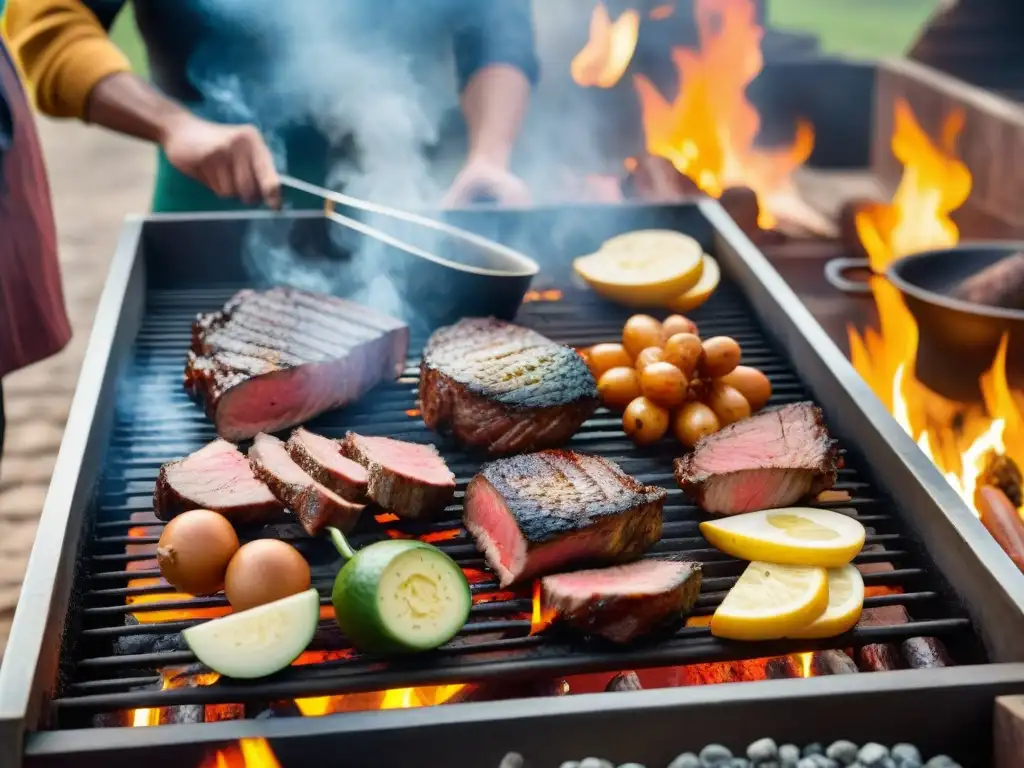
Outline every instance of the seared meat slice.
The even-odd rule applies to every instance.
[[[314,536],[326,526],[334,526],[345,532],[351,531],[365,506],[347,501],[317,482],[300,468],[289,455],[284,442],[271,435],[260,434],[255,437],[253,445],[249,450],[249,459],[256,476],[266,484],[281,503],[290,509],[309,535]]]
[[[318,482],[345,499],[354,502],[365,502],[367,498],[368,473],[365,468],[356,462],[343,456],[338,442],[299,428],[293,432],[287,444],[287,448],[292,459],[309,475]]]
[[[368,473],[368,495],[375,503],[401,517],[414,519],[428,517],[443,510],[453,500],[455,489],[455,478],[434,446],[400,441],[382,437],[368,437],[349,432],[341,443],[342,454],[364,466]]]
[[[357,400],[378,383],[396,378],[403,368],[408,346],[408,328],[400,321],[353,302],[281,286],[267,291],[243,290],[236,294],[221,311],[199,316],[193,325],[193,340],[185,371],[185,387],[194,398],[201,399],[220,436],[233,441],[248,438],[262,431],[274,432],[303,422],[319,414]]]
[[[660,537],[662,526],[661,512],[667,492],[660,488],[643,485],[604,458],[567,451],[553,450],[499,460],[485,465],[467,486],[463,522],[504,586],[537,575],[560,571],[582,562],[624,562],[636,559]]]
[[[838,457],[835,442],[828,435],[820,409],[807,401],[766,411],[731,425],[702,439],[691,453],[675,462],[675,477],[680,486],[693,501],[706,511],[726,515],[790,506],[832,487],[836,479]]]
[[[255,477],[245,456],[231,443],[218,439],[185,458],[165,464],[161,467],[154,492],[153,502],[154,512],[159,519],[166,521],[183,512],[195,509],[208,509],[220,513],[235,523],[262,523],[282,512],[281,505],[267,487]]]
[[[597,634],[617,643],[627,643],[673,618],[678,618],[692,609],[699,595],[701,582],[701,563],[679,559],[646,559],[620,566],[547,576],[541,580],[542,607],[553,610],[561,620],[589,634]]]
[[[484,449],[495,456],[557,446],[568,440],[594,411],[598,402],[595,381],[583,359],[571,348],[554,343],[535,331],[491,318],[471,318],[436,331],[427,342],[421,366],[419,395],[425,424],[433,430],[451,434],[464,446]]]

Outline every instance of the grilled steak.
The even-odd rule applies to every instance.
[[[699,595],[701,582],[701,563],[679,559],[646,559],[620,566],[547,576],[541,580],[542,607],[555,610],[559,619],[589,634],[599,635],[617,643],[627,643],[673,618],[678,618],[692,609]]]
[[[265,485],[256,478],[245,456],[231,443],[218,439],[183,459],[164,464],[160,470],[153,497],[154,512],[159,519],[166,521],[183,512],[195,509],[209,509],[220,513],[235,523],[261,523],[283,511],[281,505]]]
[[[358,399],[379,382],[396,378],[403,368],[408,346],[408,328],[399,321],[355,303],[325,295],[281,287],[265,291],[240,290],[220,311],[199,316],[193,325],[193,337],[185,371],[185,387],[194,398],[201,399],[220,436],[233,441],[248,438],[262,431],[273,432],[303,422],[319,414]]]
[[[706,511],[728,515],[764,509],[790,506],[832,487],[836,478],[838,456],[834,442],[828,435],[820,409],[807,401],[760,413],[731,425],[702,439],[691,453],[675,462],[675,479],[690,498]]]
[[[661,513],[666,494],[664,489],[643,485],[606,459],[567,451],[553,450],[499,460],[485,465],[467,486],[463,522],[504,586],[537,575],[560,571],[580,563],[624,562],[636,559],[660,537],[662,525]]]
[[[365,506],[344,499],[317,482],[302,470],[289,455],[284,442],[270,435],[260,434],[255,437],[253,445],[249,450],[249,459],[256,476],[265,483],[280,502],[291,510],[309,535],[314,536],[326,526],[334,526],[345,532],[351,531]]]
[[[345,499],[354,502],[365,502],[367,498],[368,473],[364,467],[342,455],[340,445],[335,441],[299,428],[293,432],[287,444],[287,448],[292,459],[311,477],[319,483]]]
[[[421,365],[419,393],[424,422],[433,430],[451,434],[464,446],[484,449],[495,456],[557,446],[568,440],[594,411],[598,402],[595,381],[584,361],[573,349],[554,343],[537,332],[495,319],[471,318],[437,331],[428,340]]]
[[[372,500],[400,517],[413,519],[427,517],[443,510],[453,500],[455,489],[455,478],[434,446],[404,442],[382,437],[368,437],[349,432],[341,443],[342,454],[364,466],[368,473],[368,495]]]

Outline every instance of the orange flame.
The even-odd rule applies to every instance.
[[[216,672],[201,673],[191,675],[183,673],[181,669],[163,669],[161,673],[161,690],[177,689],[189,686],[207,686],[215,684],[221,676]],[[163,708],[141,708],[132,711],[131,718],[133,728],[161,725]]]
[[[965,122],[965,113],[961,108],[948,114],[943,123],[940,142],[936,144],[920,126],[908,102],[900,97],[894,104],[894,130],[891,142],[892,153],[904,166],[903,175],[891,203],[871,206],[857,214],[855,221],[859,238],[868,254],[872,271],[881,275],[893,260],[916,252],[955,245],[959,240],[959,230],[949,216],[964,203],[970,194],[973,179],[965,164],[956,157],[956,142]]]
[[[756,8],[753,0],[695,0],[695,15],[699,34],[700,50],[674,48],[672,57],[680,75],[680,91],[670,103],[645,76],[635,75],[634,83],[640,99],[647,152],[665,158],[709,195],[717,198],[729,187],[746,186],[756,192],[760,205],[759,226],[767,229],[775,224],[771,203],[794,197],[790,175],[809,158],[815,142],[812,124],[799,120],[793,145],[775,150],[756,150],[753,145],[760,127],[760,115],[745,97],[746,87],[764,67],[760,48],[763,29],[756,23]]]
[[[444,685],[394,689],[365,693],[296,699],[295,704],[304,716],[313,717],[346,712],[393,709],[402,709],[441,705],[449,701],[464,688],[464,684]]]
[[[914,367],[918,344],[918,328],[897,289],[880,277],[872,277],[871,287],[879,315],[879,330],[866,329],[863,334],[848,328],[852,363],[904,429],[935,464],[966,503],[977,512],[975,493],[989,451],[1008,456],[1024,467],[1024,416],[1018,394],[1011,390],[1006,375],[1007,336],[1003,337],[990,369],[979,380],[984,403],[970,405],[953,402],[931,391],[916,379]],[[873,272],[882,272],[894,258],[931,248],[955,246],[960,232],[948,216],[966,200],[971,188],[971,173],[955,155],[955,141],[963,126],[964,114],[958,110],[944,119],[941,142],[934,144],[919,126],[907,102],[896,101],[892,150],[904,166],[904,173],[891,204],[876,206],[856,216],[858,235],[870,255]]]
[[[531,625],[529,634],[532,635],[542,632],[550,626],[557,617],[557,611],[553,608],[542,606],[542,598],[541,581],[538,579],[533,582],[532,602]]]
[[[556,289],[549,289],[545,290],[530,290],[525,293],[523,303],[540,302],[553,302],[560,301],[563,297],[563,291]]]
[[[239,740],[238,744],[217,750],[202,761],[199,768],[282,768],[267,740],[260,738],[244,738]]]
[[[638,39],[640,19],[639,13],[631,9],[624,12],[613,23],[604,4],[599,2],[592,14],[588,41],[571,62],[570,71],[574,82],[583,87],[611,88],[620,80],[632,59]]]

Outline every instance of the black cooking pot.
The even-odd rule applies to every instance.
[[[889,266],[885,277],[900,291],[920,330],[915,375],[924,384],[941,395],[963,402],[980,401],[979,377],[990,368],[1003,333],[1009,333],[1007,364],[1008,379],[1013,387],[1024,387],[1024,311],[985,306],[953,298],[952,293],[963,281],[1007,256],[1024,251],[1024,243],[1002,242],[966,244],[947,249],[924,252],[897,260]]]

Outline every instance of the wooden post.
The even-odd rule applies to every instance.
[[[995,701],[994,730],[994,768],[1024,768],[1024,695],[998,697]]]
[[[898,97],[908,102],[922,128],[934,139],[940,136],[943,121],[954,109],[964,109],[966,121],[958,143],[959,155],[973,175],[972,191],[968,201],[955,217],[965,238],[1011,238],[1024,236],[1024,207],[1019,203],[1024,197],[1024,109],[1002,97],[915,62],[907,60],[886,60],[879,63],[876,81],[872,171],[890,192],[894,190],[902,174],[902,166],[893,156],[890,145],[893,131],[893,104]]]

